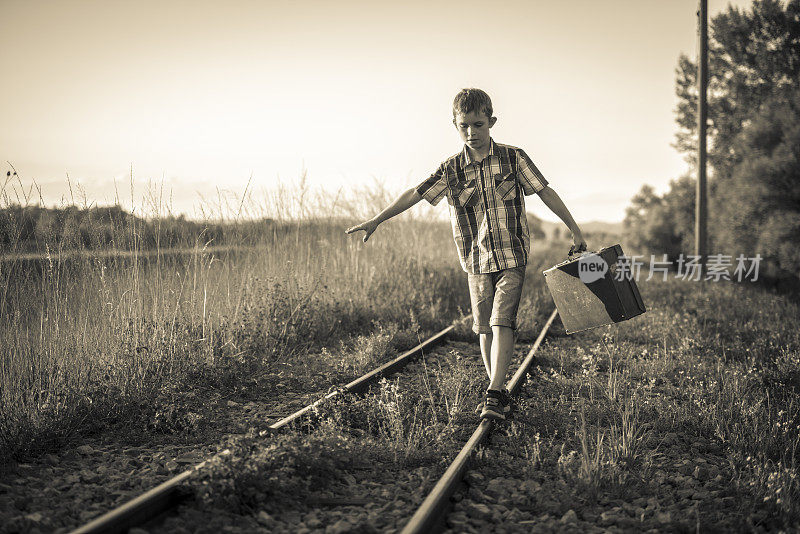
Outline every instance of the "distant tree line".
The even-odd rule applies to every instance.
[[[708,157],[709,254],[762,254],[768,275],[798,277],[800,272],[800,0],[791,0],[784,5],[779,0],[755,0],[750,11],[742,11],[732,6],[711,19],[709,26]],[[625,217],[626,236],[637,248],[657,254],[668,253],[672,259],[681,253],[693,254],[695,186],[697,163],[697,65],[682,53],[678,60],[676,90],[679,100],[675,118],[680,128],[674,146],[685,155],[692,168],[689,174],[672,181],[666,194],[658,195],[646,184],[632,200]]]
[[[198,221],[186,219],[184,215],[141,218],[117,206],[82,208],[72,206],[49,208],[36,205],[25,206],[13,204],[0,210],[0,252],[31,253],[59,250],[90,250],[113,249],[121,250],[187,247],[199,244],[249,246],[298,226],[338,224],[344,228],[353,222],[348,218],[326,217],[282,222],[267,218],[255,220]],[[541,220],[533,214],[527,213],[533,239],[544,239]]]
[[[11,205],[0,210],[0,252],[43,252],[48,248],[66,250],[85,249],[94,250],[111,248],[125,250],[183,247],[209,243],[216,245],[234,244],[243,245],[260,240],[265,233],[274,229],[276,223],[270,219],[237,221],[195,221],[186,219],[183,215],[152,218],[144,218],[133,215],[119,206],[82,208],[71,206],[60,208],[51,208],[36,206]]]

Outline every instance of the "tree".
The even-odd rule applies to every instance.
[[[709,189],[709,250],[721,254],[754,256],[758,252],[766,261],[766,269],[770,274],[800,276],[800,153],[800,0],[791,0],[784,6],[779,0],[755,0],[750,12],[730,6],[710,21],[709,61],[708,141]],[[626,216],[626,225],[635,243],[653,250],[693,252],[694,180],[685,177],[671,183],[670,191],[661,198],[644,189],[634,198]],[[696,174],[697,119],[696,65],[685,55],[680,55],[676,72],[676,91],[679,101],[675,112],[679,128],[674,146],[683,153]]]
[[[736,152],[733,141],[750,122],[753,114],[774,92],[797,86],[800,75],[800,0],[790,0],[784,9],[778,0],[754,0],[752,11],[742,11],[730,5],[727,12],[721,12],[710,21],[709,60],[708,137],[709,141],[708,162],[714,178],[725,181],[730,178],[733,166],[741,160],[741,154]],[[674,146],[686,155],[689,162],[696,170],[697,124],[697,65],[681,53],[676,71],[676,91],[679,101],[676,111],[676,120],[680,128]]]
[[[695,181],[686,175],[679,179],[671,181],[669,191],[662,196],[656,194],[651,186],[645,185],[632,199],[632,205],[627,208],[623,224],[626,238],[640,253],[657,255],[666,254],[670,260],[676,260],[680,254],[690,254],[693,240],[694,213],[693,209],[695,186]]]
[[[661,199],[655,192],[651,185],[645,184],[640,190],[631,200],[631,205],[626,208],[626,214],[623,221],[623,232],[627,241],[637,248],[649,248],[651,245],[650,238],[644,230],[647,221],[661,205]]]
[[[726,230],[718,232],[718,240],[723,248],[747,253],[752,250],[761,253],[776,274],[800,273],[800,88],[790,91],[781,91],[768,98],[746,127],[739,134],[732,145],[742,159],[733,167],[728,186],[716,191],[715,225]]]

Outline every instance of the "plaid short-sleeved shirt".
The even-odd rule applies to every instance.
[[[490,137],[490,148],[488,157],[479,162],[472,161],[466,146],[461,152],[445,160],[432,175],[416,187],[416,192],[433,205],[437,204],[443,197],[447,196],[454,238],[457,247],[462,268],[468,273],[477,274],[494,272],[527,264],[530,239],[525,211],[524,196],[539,192],[549,184],[522,149],[496,143]]]

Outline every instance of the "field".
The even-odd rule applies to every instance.
[[[0,340],[3,350],[1,385],[0,450],[3,456],[23,459],[50,449],[74,434],[96,431],[117,423],[145,428],[159,412],[171,411],[179,396],[195,388],[247,388],[246,382],[269,373],[277,363],[291,361],[324,347],[330,350],[368,342],[372,335],[388,344],[385,351],[417,341],[417,336],[450,322],[469,304],[460,291],[462,275],[449,247],[447,226],[416,223],[382,228],[382,239],[368,246],[344,235],[342,224],[288,224],[265,236],[262,244],[242,250],[215,251],[199,245],[180,254],[144,253],[110,257],[83,255],[49,260],[19,260],[2,262]],[[332,356],[333,373],[350,370],[357,362],[340,362]]]
[[[625,531],[771,531],[798,527],[797,445],[800,438],[797,301],[753,285],[654,279],[640,284],[649,312],[629,322],[568,337],[556,331],[541,349],[537,371],[527,386],[514,420],[500,430],[480,453],[468,478],[469,485],[448,521],[454,532],[505,531],[509,532],[600,531],[609,528]],[[240,512],[249,508],[251,493],[266,495],[259,505],[278,529],[298,525],[293,513],[315,524],[319,516],[298,499],[288,504],[274,497],[282,493],[316,495],[322,488],[335,486],[336,476],[314,487],[304,486],[304,463],[331,474],[352,467],[350,456],[397,463],[400,488],[375,508],[397,514],[397,524],[355,510],[323,520],[382,530],[401,526],[466,439],[465,428],[483,381],[479,364],[454,369],[429,368],[424,384],[414,385],[398,377],[356,404],[336,404],[321,414],[324,424],[298,443],[296,438],[274,444],[266,454],[249,442],[211,473],[200,487],[207,505]],[[548,302],[536,278],[527,282],[525,307],[528,324],[542,322]],[[275,465],[275,457],[298,459],[295,469]],[[254,481],[236,474],[241,472],[258,473]],[[220,504],[233,488],[237,499]],[[544,252],[554,258],[561,248]]]
[[[131,250],[126,256],[76,255],[45,259],[12,258],[0,263],[0,457],[9,459],[8,468],[77,446],[88,437],[115,433],[133,444],[163,440],[195,444],[218,437],[209,399],[243,400],[298,392],[319,393],[348,380],[469,312],[464,275],[456,260],[448,223],[403,220],[382,225],[367,245],[343,233],[347,220],[276,224],[247,247],[217,250],[199,240],[174,253]],[[568,337],[558,327],[542,347],[538,368],[528,385],[516,420],[478,458],[475,482],[523,473],[554,496],[514,519],[569,529],[572,510],[580,521],[637,531],[636,517],[649,526],[693,531],[696,526],[733,530],[792,528],[800,519],[795,455],[800,437],[800,329],[797,296],[778,294],[759,285],[653,279],[639,284],[649,312],[626,323]],[[332,469],[348,454],[380,457],[411,474],[418,468],[441,469],[464,440],[458,425],[468,422],[483,383],[480,365],[431,370],[430,383],[406,387],[400,379],[388,381],[366,398],[329,407],[318,414],[318,428],[277,440],[267,454],[248,442],[240,446],[234,464],[268,476],[276,457]],[[531,341],[552,306],[540,270],[563,258],[568,243],[535,243],[520,314],[520,344]],[[222,505],[214,491],[252,488],[224,461],[214,471],[220,481],[204,485],[200,498],[246,515],[255,511],[229,495]],[[284,465],[280,478],[292,496],[308,490]],[[480,529],[481,525],[465,507],[454,528]],[[462,502],[482,505],[486,496],[471,493]],[[475,341],[463,325],[454,341]],[[515,509],[511,492],[504,509]],[[430,476],[415,487],[430,488]]]

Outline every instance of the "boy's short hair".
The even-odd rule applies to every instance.
[[[459,113],[466,114],[473,111],[484,112],[488,117],[492,117],[493,111],[492,103],[488,94],[483,90],[475,88],[464,88],[456,96],[453,102],[453,118]]]

